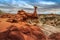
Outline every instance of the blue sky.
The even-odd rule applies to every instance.
[[[49,10],[54,9],[60,9],[60,0],[0,0],[0,8],[7,8],[8,10],[8,8],[12,9],[13,8],[23,8],[30,9],[28,8],[32,9],[34,5],[35,6],[36,6],[40,9],[45,9]]]

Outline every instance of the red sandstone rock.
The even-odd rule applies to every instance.
[[[60,33],[54,33],[49,36],[49,40],[60,40]]]
[[[19,27],[15,26],[13,26],[13,25],[9,27],[6,31],[0,32],[0,39],[3,40],[3,39],[6,40],[29,40],[27,39],[32,40],[46,40],[46,38],[44,34],[41,29],[40,29],[36,26],[31,25],[27,24]]]

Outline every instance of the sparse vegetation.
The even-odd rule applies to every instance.
[[[0,10],[0,14],[3,14],[4,12]]]
[[[42,16],[40,13],[40,17],[39,17],[41,22],[43,22],[43,24],[46,24],[57,27],[60,27],[59,24],[60,26],[60,15],[56,14],[45,14],[47,15],[42,14]]]

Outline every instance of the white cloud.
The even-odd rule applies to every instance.
[[[29,8],[33,8],[33,6],[24,1],[19,0],[21,1],[17,1],[13,0],[12,4],[16,7],[20,7]]]
[[[0,5],[1,6],[5,6],[7,5],[1,4]]]
[[[41,1],[38,3],[45,5],[55,5],[56,3],[55,2],[47,1]]]
[[[19,6],[21,6],[27,8],[32,8],[34,7],[26,2],[22,1],[20,3],[19,1]]]

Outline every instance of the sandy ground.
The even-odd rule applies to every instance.
[[[60,28],[57,28],[53,26],[45,24],[40,23],[36,24],[40,27],[47,36],[52,35],[50,34],[60,32]]]

